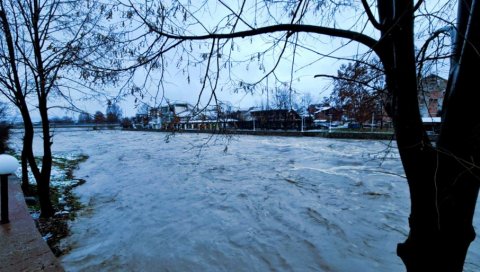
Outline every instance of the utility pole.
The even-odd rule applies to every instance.
[[[374,122],[374,112],[373,110],[372,115],[371,130],[371,132],[373,132]]]
[[[332,114],[329,114],[329,120],[330,118],[329,127],[329,133],[331,133],[331,129],[332,119]]]
[[[268,80],[268,76],[267,76],[266,80],[266,84],[267,100],[267,104],[266,109],[269,110],[269,87]]]

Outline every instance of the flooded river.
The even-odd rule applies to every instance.
[[[72,249],[60,259],[67,271],[404,271],[404,267],[395,252],[397,243],[403,241],[408,233],[409,195],[402,167],[396,150],[389,141],[341,140],[320,138],[256,136],[211,137],[205,134],[177,134],[173,136],[164,133],[109,131],[59,131],[55,133],[53,149],[55,153],[82,153],[90,156],[75,173],[76,177],[86,179],[87,183],[77,188],[76,193],[85,207],[71,226],[72,235],[63,241],[63,246]],[[471,247],[465,271],[476,271],[480,266],[479,244],[478,239]],[[480,226],[477,215],[475,225]]]

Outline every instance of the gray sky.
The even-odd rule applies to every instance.
[[[275,72],[279,80],[289,83],[300,96],[304,93],[310,93],[318,103],[324,96],[328,96],[331,91],[331,80],[313,77],[317,74],[324,74],[335,75],[339,67],[344,61],[323,57],[317,53],[337,55],[337,57],[350,58],[367,51],[365,47],[354,42],[317,35],[312,35],[305,33],[299,33],[298,43],[305,48],[297,47],[295,53],[294,65],[292,62],[294,54],[291,47],[287,48]],[[230,102],[234,107],[245,108],[265,103],[268,97],[265,91],[267,84],[266,79],[262,82],[253,94],[242,91],[234,92],[239,81],[254,82],[263,77],[277,62],[282,46],[278,45],[258,61],[256,55],[273,44],[278,34],[241,38],[235,39],[232,52],[224,51],[223,53],[231,53],[233,63],[229,70],[222,66],[217,94],[219,100]],[[157,93],[158,87],[159,70],[153,76],[154,80],[145,86],[143,100],[139,97],[123,96],[119,98],[118,102],[123,111],[125,116],[132,116],[137,112],[136,105],[143,103],[153,106],[160,104],[162,96],[170,101],[182,101],[194,104],[197,100],[202,86],[201,81],[204,76],[206,63],[194,65],[186,63],[187,55],[179,51],[172,51],[165,55],[168,65],[164,67],[166,76],[162,82],[164,89]],[[355,9],[339,9],[334,14],[335,20],[322,17],[320,13],[310,12],[304,19],[303,24],[311,24],[333,26],[337,28],[358,30],[368,35],[375,33],[370,25],[365,23],[362,8]],[[231,12],[217,1],[209,1],[209,6],[197,10],[195,6],[190,6],[189,10],[202,22],[203,26],[196,24],[190,19],[190,24],[186,31],[200,35],[206,33],[203,28],[213,31],[219,25],[224,25],[225,17]],[[275,21],[282,23],[288,23],[290,19],[282,8],[270,9],[270,13],[255,12],[254,1],[248,1],[242,18],[249,24],[257,27],[275,24]],[[108,97],[115,98],[118,94],[118,87],[104,87],[109,96],[102,96],[95,100],[79,101],[75,103],[77,107],[88,112],[93,113],[98,110],[105,112]],[[191,56],[198,59],[203,54],[208,53],[210,49],[209,44],[201,43],[193,43]],[[76,118],[77,113],[66,114],[63,110],[54,109],[50,112],[52,116],[69,115]],[[271,90],[280,85],[271,75],[268,80],[268,88]],[[210,93],[208,87],[200,100],[204,105],[208,100]],[[138,73],[135,80],[140,83],[145,78],[145,74]],[[249,29],[246,25],[240,22],[237,30]],[[237,11],[240,9],[233,4],[230,9]],[[35,120],[39,119],[37,114],[32,114]],[[57,100],[51,104],[62,103]],[[221,62],[227,59],[222,56]],[[273,93],[269,93],[270,101]],[[230,30],[218,31],[224,33]]]
[[[331,92],[331,80],[313,77],[317,74],[326,74],[335,75],[338,68],[344,61],[323,57],[317,53],[332,54],[338,57],[352,58],[359,53],[364,53],[366,48],[356,43],[349,43],[345,40],[331,38],[327,36],[312,35],[300,32],[298,40],[300,45],[308,48],[296,47],[294,65],[292,62],[294,53],[292,45],[288,47],[275,71],[278,80],[291,84],[292,88],[300,96],[304,93],[310,93],[317,103]],[[233,51],[224,50],[222,54],[231,54],[233,64],[229,69],[222,66],[217,94],[219,100],[230,102],[235,107],[246,108],[264,103],[267,99],[266,88],[272,90],[281,84],[272,76],[262,82],[253,94],[242,91],[234,92],[239,81],[255,82],[263,77],[267,71],[273,68],[279,57],[283,42],[279,42],[277,46],[258,61],[257,54],[272,46],[279,33],[252,37],[234,39]],[[186,54],[182,54],[177,51],[173,51],[166,55],[167,63],[164,84],[165,97],[171,101],[185,101],[191,103],[196,103],[205,73],[205,63],[194,65],[186,63]],[[194,17],[200,19],[202,26],[191,24],[185,31],[199,35],[206,33],[203,27],[212,31],[220,25],[224,25],[225,17],[231,12],[216,1],[209,1],[209,5],[196,13]],[[281,6],[269,11],[277,14],[270,14],[255,12],[252,2],[247,2],[244,15],[241,17],[251,25],[263,26],[274,24],[275,19],[281,23],[291,20],[285,17]],[[357,15],[355,10],[338,10],[335,16],[339,19],[327,23],[340,28],[355,29],[355,25],[364,25]],[[152,106],[158,103],[161,96],[156,97],[157,81],[146,87],[147,94],[142,101]],[[191,56],[199,58],[210,51],[210,47],[201,42],[193,43]],[[135,113],[133,98],[125,98],[120,105],[128,117]],[[311,13],[305,17],[305,24],[314,24],[318,22],[319,14]],[[204,104],[208,101],[209,93],[208,87],[200,101]],[[246,25],[240,22],[237,30],[249,29]],[[232,3],[231,10],[241,10]],[[191,6],[189,10],[194,12],[197,7]],[[180,56],[184,61],[178,65]],[[273,15],[276,19],[266,18]],[[268,93],[271,102],[272,93]],[[223,55],[220,61],[225,61]],[[140,73],[139,80],[143,79]],[[241,63],[238,62],[254,59]],[[229,31],[217,31],[224,33]]]

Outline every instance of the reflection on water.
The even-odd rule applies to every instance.
[[[408,190],[395,148],[386,151],[390,142],[378,141],[354,141],[313,138],[245,136],[231,138],[217,137],[209,139],[207,135],[177,134],[166,143],[164,133],[108,131],[60,131],[55,135],[53,147],[56,153],[79,152],[91,156],[75,174],[88,182],[75,190],[86,207],[76,220],[71,223],[72,235],[64,241],[64,246],[73,249],[60,259],[67,271],[323,271],[405,271],[395,252],[397,242],[403,241],[408,233],[407,222],[409,207]],[[479,247],[473,244],[465,271],[473,271],[479,267]]]

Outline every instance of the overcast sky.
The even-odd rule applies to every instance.
[[[293,52],[291,47],[287,48],[282,59],[276,69],[276,76],[281,81],[291,83],[292,88],[301,96],[304,92],[313,95],[314,102],[320,102],[322,98],[329,95],[332,89],[330,79],[314,78],[314,75],[323,74],[335,75],[340,65],[347,62],[324,57],[318,54],[333,54],[338,57],[350,58],[368,51],[365,47],[354,42],[317,35],[312,35],[305,33],[300,33],[298,39],[299,43],[308,48],[297,47],[295,53],[295,60],[292,66]],[[280,85],[272,75],[257,87],[255,93],[249,93],[235,90],[239,81],[254,82],[263,77],[277,62],[282,46],[278,45],[258,61],[256,57],[257,52],[262,51],[271,46],[278,34],[235,39],[231,55],[235,61],[228,69],[222,66],[217,94],[219,100],[229,102],[235,107],[244,108],[259,105],[267,101],[266,87],[271,90]],[[127,96],[118,97],[118,87],[104,87],[109,95],[96,100],[80,101],[76,102],[77,107],[92,114],[98,110],[105,112],[107,105],[107,97],[117,99],[120,106],[125,116],[129,117],[135,115],[139,104],[145,103],[151,106],[158,106],[162,97],[171,101],[180,101],[195,104],[198,99],[206,63],[194,65],[186,63],[186,55],[178,51],[170,51],[165,57],[168,65],[164,66],[165,76],[163,83],[164,89],[158,92],[158,81],[159,75],[152,75],[155,80],[145,85],[144,98]],[[192,0],[193,4],[189,10],[202,22],[203,26],[192,24],[188,26],[188,31],[197,35],[204,34],[203,27],[212,30],[218,25],[224,24],[225,18],[231,11],[216,1],[209,1],[209,6],[201,8],[193,6],[198,3]],[[363,9],[336,10],[335,15],[335,20],[327,21],[329,25],[344,29],[351,29],[362,31],[368,35],[373,33],[371,26],[365,24],[365,18],[361,16]],[[275,24],[274,21],[284,23],[290,20],[282,8],[270,9],[270,14],[260,12],[253,6],[257,1],[248,2],[242,19],[257,27]],[[209,45],[205,43],[193,43],[191,55],[197,58],[210,51]],[[317,24],[325,19],[318,13],[310,13],[303,23],[308,24]],[[51,116],[69,115],[76,118],[79,113],[66,113],[60,110],[55,109],[51,111]],[[199,101],[204,104],[209,100],[208,87]],[[138,73],[135,79],[139,82],[143,81],[144,74]],[[241,30],[249,28],[240,22],[237,29]],[[231,9],[238,11],[239,7],[232,4]],[[39,120],[38,115],[33,114],[34,119]],[[273,93],[269,93],[270,103]],[[222,56],[221,61],[226,59]],[[246,62],[239,61],[250,60]]]
[[[314,75],[323,74],[335,75],[338,68],[344,61],[322,57],[317,53],[328,54],[334,52],[334,56],[352,58],[359,53],[365,52],[366,48],[356,43],[350,43],[346,40],[334,39],[327,36],[312,35],[305,33],[300,33],[298,39],[300,44],[309,48],[296,47],[294,63],[292,66],[293,52],[293,47],[288,47],[276,69],[277,79],[284,82],[291,83],[292,88],[300,97],[304,92],[313,95],[314,102],[320,102],[323,97],[329,95],[331,91],[331,79],[314,78]],[[231,55],[234,61],[229,68],[222,66],[217,94],[219,100],[230,102],[234,107],[245,108],[258,105],[267,101],[266,84],[271,91],[281,84],[272,76],[262,82],[253,94],[235,90],[239,81],[255,82],[263,77],[267,71],[273,68],[279,57],[282,46],[282,42],[258,61],[257,54],[272,46],[279,34],[267,35],[234,39],[234,49],[230,52],[223,52]],[[196,65],[186,65],[185,55],[181,55],[183,62],[179,64],[180,53],[175,51],[168,54],[166,58],[168,65],[165,69],[166,73],[164,84],[165,97],[171,101],[183,101],[195,104],[200,92],[205,71],[205,63]],[[205,33],[203,27],[212,30],[223,24],[226,15],[231,11],[216,1],[210,1],[208,7],[201,8],[193,6],[188,10],[193,11],[199,10],[194,16],[202,21],[202,26],[191,24],[187,30],[198,35]],[[244,15],[241,17],[251,25],[264,26],[274,24],[272,19],[255,10],[254,6],[247,6],[256,2],[247,2]],[[355,12],[351,10],[337,11],[337,22],[330,21],[330,24],[349,29],[356,24],[364,25]],[[159,99],[156,95],[157,82],[153,82],[146,90],[147,94],[142,101],[152,106],[159,103]],[[204,43],[193,43],[191,55],[199,57],[210,51],[209,45]],[[136,111],[132,98],[126,97],[120,104],[126,115],[131,117]],[[279,13],[270,16],[275,16],[280,23],[288,22],[289,18],[284,18],[283,6],[269,11]],[[306,17],[304,24],[314,24],[319,21],[318,14],[311,14]],[[204,105],[208,100],[210,92],[205,92],[200,100]],[[236,30],[250,29],[240,22]],[[231,9],[237,11],[241,9],[232,4]],[[272,92],[268,96],[272,101]],[[253,61],[240,62],[251,59]],[[224,33],[229,31],[217,31]],[[226,58],[222,56],[221,61]]]

